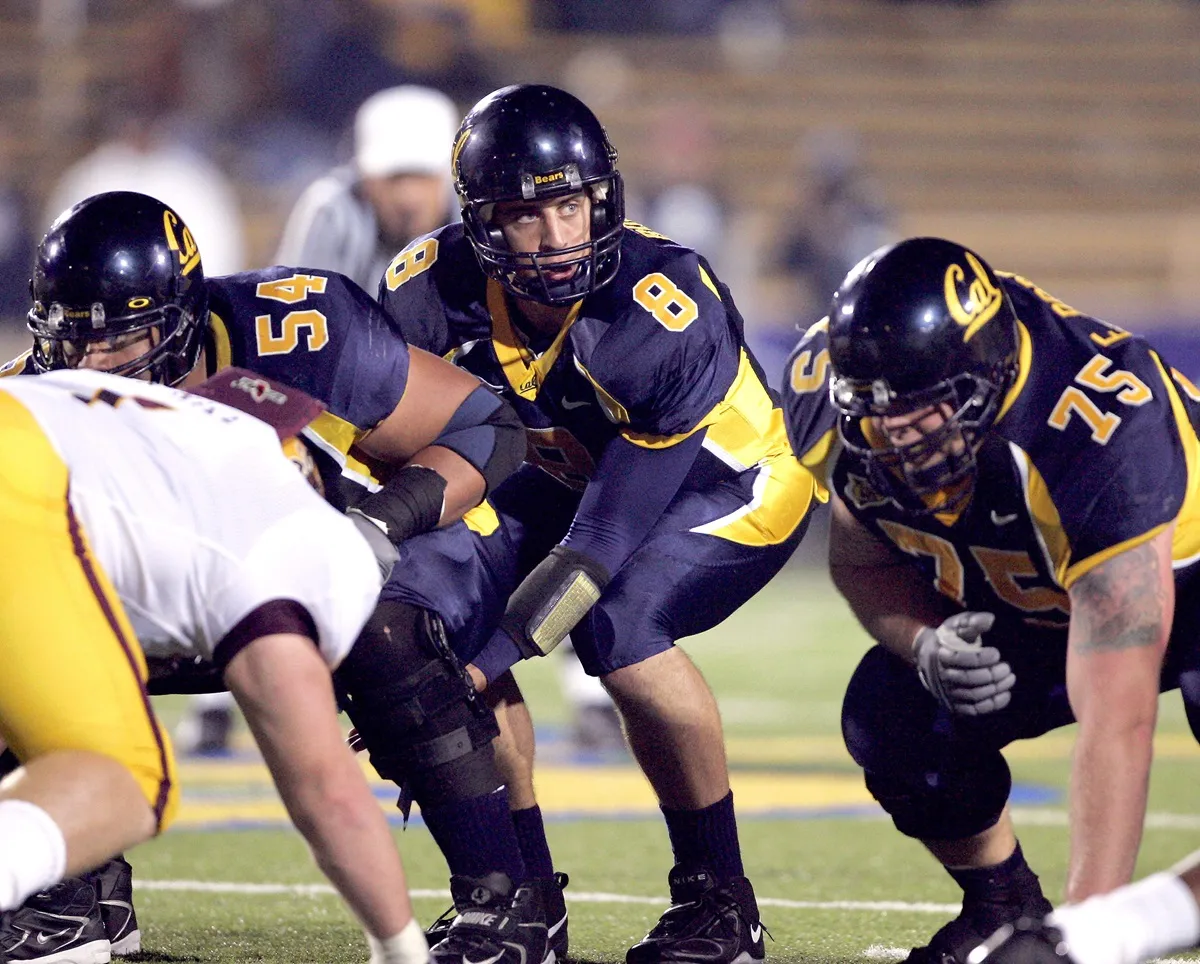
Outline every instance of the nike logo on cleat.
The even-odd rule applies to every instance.
[[[755,924],[750,926],[750,937],[752,943],[756,943],[762,938],[762,929],[761,924]]]
[[[506,950],[502,950],[491,956],[478,961],[472,959],[465,955],[463,957],[463,964],[497,964],[504,956]]]
[[[35,941],[39,944],[44,944],[54,939],[62,936],[68,933],[72,929],[68,927],[57,932],[49,933],[40,932],[35,935]]]

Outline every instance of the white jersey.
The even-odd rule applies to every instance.
[[[282,599],[300,602],[315,622],[320,650],[331,669],[345,657],[373,608],[381,585],[375,556],[351,522],[321,499],[282,452],[274,430],[254,417],[186,392],[94,371],[65,371],[3,380],[0,387],[31,412],[70,471],[70,505],[80,521],[92,551],[115,586],[147,656],[191,655],[211,659],[217,644],[241,619],[267,601]]]

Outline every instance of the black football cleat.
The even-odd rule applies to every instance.
[[[629,949],[626,956],[626,964],[751,964],[765,959],[764,931],[750,882],[743,876],[720,881],[708,870],[677,865],[670,873],[669,880],[672,904],[645,938]]]
[[[1075,964],[1059,931],[1041,919],[1022,917],[1013,923],[1003,925],[986,940],[968,953],[965,964],[1046,964]]]
[[[0,953],[7,962],[27,964],[109,964],[111,957],[110,944],[106,935],[92,882],[84,878],[69,878],[46,891],[32,895],[21,907],[0,915]]]
[[[967,964],[968,956],[991,936],[1002,924],[1023,918],[1040,920],[1052,911],[1052,905],[1039,893],[1029,897],[1020,905],[998,907],[994,904],[978,904],[969,908],[965,903],[962,913],[937,931],[926,946],[912,949],[904,964]]]
[[[440,932],[441,939],[430,947],[430,964],[555,964],[554,952],[549,949],[545,916],[540,889],[527,883],[514,888],[510,879],[502,873],[494,873],[481,877],[452,876],[450,884],[456,915]]]
[[[566,960],[569,948],[568,915],[563,892],[569,882],[567,873],[557,872],[549,877],[531,879],[526,883],[540,892],[547,925],[548,952],[552,952],[558,964]],[[459,913],[452,904],[426,931],[427,941],[430,947],[443,940]]]
[[[113,955],[126,956],[138,953],[141,949],[140,932],[133,903],[132,869],[129,863],[119,856],[84,876],[94,884],[101,916]]]
[[[549,877],[531,879],[527,885],[539,890],[547,927],[548,952],[547,959],[552,955],[559,964],[566,960],[569,948],[568,929],[568,913],[563,893],[569,882],[567,873],[557,872]]]

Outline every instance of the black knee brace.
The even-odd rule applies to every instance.
[[[428,805],[489,794],[502,784],[495,765],[492,741],[499,731],[493,711],[479,698],[462,665],[448,645],[440,618],[424,609],[397,601],[381,601],[348,657],[335,673],[341,705],[346,709],[370,755],[372,765],[380,776],[396,783],[402,791],[398,803],[406,818],[411,800]]]
[[[909,780],[902,785],[896,780],[867,772],[866,787],[891,817],[897,831],[920,840],[957,840],[971,837],[993,826],[998,820],[1011,791],[1011,774],[1001,754],[997,753],[983,765],[973,767],[969,773],[945,769],[937,773],[933,781]]]

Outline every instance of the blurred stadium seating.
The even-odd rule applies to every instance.
[[[540,80],[569,87],[594,104],[621,152],[623,170],[632,186],[653,175],[662,146],[652,135],[664,102],[701,99],[716,131],[718,185],[739,212],[728,242],[744,253],[736,280],[750,328],[795,324],[766,270],[796,196],[797,147],[811,130],[840,126],[855,133],[863,164],[878,181],[901,234],[941,233],[975,246],[999,267],[1023,273],[1075,306],[1146,330],[1193,324],[1200,313],[1200,4],[1192,0],[1005,0],[966,5],[878,0],[782,0],[761,29],[716,28],[706,36],[572,34],[538,28],[537,5],[515,0],[444,1],[466,20],[472,43],[498,83]],[[154,52],[183,58],[174,104],[212,120],[214,109],[196,111],[188,80],[204,74],[189,37],[163,51],[168,32],[238,17],[257,9],[259,24],[298,8],[292,1],[8,0],[0,9],[0,177],[26,194],[34,218],[56,177],[86,150],[106,116],[122,109],[121,91],[160,80],[144,74]],[[251,264],[269,259],[288,206],[302,185],[249,173],[237,157],[244,128],[216,123],[204,148],[234,176],[246,215]],[[379,19],[384,53],[399,10],[417,2],[351,0]],[[179,14],[164,26],[163,7]]]

